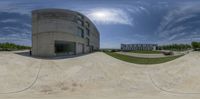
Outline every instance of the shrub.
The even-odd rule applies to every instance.
[[[192,42],[192,46],[195,51],[199,51],[200,49],[200,42]]]
[[[20,45],[17,45],[13,43],[0,43],[0,51],[7,51],[20,50],[29,49],[32,47]]]

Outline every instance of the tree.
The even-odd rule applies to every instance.
[[[159,46],[159,49],[166,50],[171,50],[178,51],[182,51],[186,50],[191,49],[191,45],[185,44],[170,44],[172,45],[167,45]]]
[[[20,45],[17,45],[13,43],[0,43],[0,51],[6,51],[19,50],[29,49],[32,47]]]
[[[200,50],[200,42],[192,42],[192,46],[194,50]]]

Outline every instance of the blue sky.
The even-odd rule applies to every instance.
[[[100,36],[101,42],[100,41],[101,48],[119,48],[121,43],[156,43],[160,44],[183,43],[189,43],[192,41],[200,41],[200,1],[198,0],[0,0],[0,42],[13,42],[18,44],[27,45],[31,45],[31,11],[35,9],[48,8],[58,8],[69,9],[73,10],[78,11],[89,17],[95,24],[100,32]]]

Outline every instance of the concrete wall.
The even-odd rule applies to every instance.
[[[80,13],[68,10],[58,9],[43,9],[39,10],[36,10],[32,12],[32,54],[35,56],[56,56],[54,46],[55,40],[66,41],[75,42],[76,44],[76,51],[77,55],[82,53],[82,48],[80,44],[84,44],[84,52],[86,53],[90,52],[89,47],[90,46],[94,46],[94,50],[98,50],[99,48],[99,43],[100,39],[99,37],[99,33],[95,26],[88,18],[81,14]],[[78,28],[82,28],[84,31],[84,38],[81,37],[77,35],[78,29]],[[82,20],[84,24],[83,26],[78,24],[77,25],[77,20]],[[86,29],[87,27],[90,31],[90,36],[86,36]],[[86,38],[89,38],[90,42],[90,44],[88,47]],[[90,23],[89,27],[86,26],[86,22]],[[83,20],[79,18],[79,15],[83,16]]]

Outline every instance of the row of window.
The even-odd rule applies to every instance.
[[[84,38],[84,29],[83,29],[79,27],[78,28],[78,34],[77,32],[78,36],[79,36],[83,38]],[[90,36],[90,31],[87,27],[86,29],[86,35],[89,36]]]
[[[87,22],[84,23],[83,19],[84,21],[84,16],[79,14],[77,15],[78,19],[77,20],[77,24],[79,24],[79,25],[84,27],[85,25],[86,30],[85,28],[86,32],[85,34],[88,36],[90,36],[90,31],[89,26],[90,28],[90,24],[91,23]],[[78,28],[78,36],[82,37],[83,39],[84,37],[84,29],[83,29],[79,27]],[[89,38],[86,38],[87,42],[87,46],[89,46],[90,41]]]
[[[83,26],[84,26],[84,24],[83,19],[84,21],[84,16],[80,14],[77,14],[78,20],[77,18],[77,23]],[[90,26],[89,22],[85,22],[86,27],[89,27]]]
[[[83,16],[79,14],[76,16],[78,17],[77,21],[77,25],[78,24],[82,26],[84,26],[84,22],[83,19],[84,21],[84,16]],[[83,29],[79,27],[78,28],[78,35],[83,38],[84,38],[84,29]],[[86,35],[89,36],[90,36],[89,23],[90,22],[85,22],[86,28]]]
[[[84,38],[84,35],[85,34],[88,36],[90,36],[90,29],[86,28],[85,31],[86,29],[85,33],[84,33],[84,29],[83,29],[79,27],[78,28],[78,33],[79,35],[83,35],[83,36],[80,36]],[[94,34],[93,36],[97,38],[98,36],[98,34]]]
[[[152,50],[154,48],[152,47],[121,47],[122,50]]]
[[[120,46],[125,47],[153,47],[158,45],[155,44],[123,44]]]
[[[84,26],[84,22],[82,20],[78,19],[77,20],[77,24],[82,25],[80,26]],[[85,22],[85,25],[88,29],[90,26],[89,22]]]
[[[78,31],[77,35],[83,38],[84,38],[84,30],[82,28],[78,27]],[[89,38],[86,38],[87,42],[88,47],[89,45]]]

